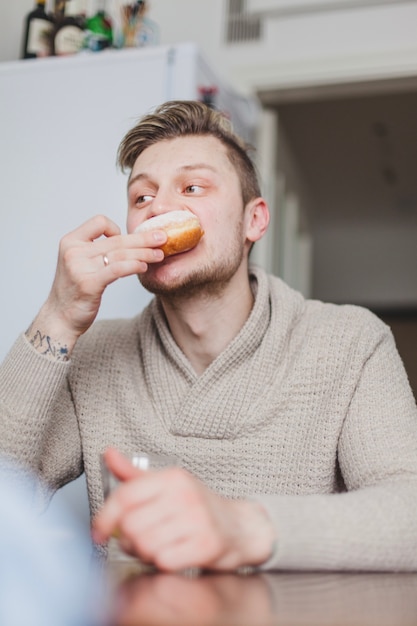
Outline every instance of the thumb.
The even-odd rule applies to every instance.
[[[104,461],[107,467],[118,480],[123,481],[136,477],[142,474],[142,471],[134,467],[130,460],[114,447],[108,447],[103,455]]]

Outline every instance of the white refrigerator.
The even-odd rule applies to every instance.
[[[47,296],[53,277],[60,238],[96,213],[105,213],[125,231],[126,197],[126,177],[116,169],[116,153],[120,140],[140,116],[166,100],[177,99],[200,99],[200,88],[216,88],[215,106],[230,116],[236,130],[250,142],[255,143],[260,107],[255,99],[243,97],[221,82],[204,60],[195,44],[185,43],[181,45],[87,53],[71,57],[18,61],[0,64],[0,144],[1,148],[0,201],[0,287],[1,301],[0,362],[19,333],[26,329]],[[130,317],[142,309],[150,297],[134,276],[110,285],[104,295],[99,317]]]
[[[0,202],[1,219],[0,236],[0,292],[3,304],[0,338],[0,360],[4,357],[16,335],[28,325],[46,297],[53,278],[59,238],[96,213],[105,213],[125,231],[126,198],[126,177],[115,168],[117,147],[124,134],[142,114],[146,113],[158,104],[171,99],[200,99],[200,87],[217,87],[216,107],[230,115],[236,130],[254,143],[258,118],[258,105],[256,100],[241,96],[220,81],[204,60],[195,45],[186,43],[181,45],[83,54],[73,57],[18,61],[0,64],[0,143],[1,147]],[[118,281],[106,290],[99,317],[131,317],[150,299],[134,277]]]

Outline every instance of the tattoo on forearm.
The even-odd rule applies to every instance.
[[[41,354],[49,356],[58,360],[67,361],[69,358],[68,347],[52,340],[50,336],[42,334],[38,329],[33,336],[29,336],[29,330],[26,335],[31,345]]]

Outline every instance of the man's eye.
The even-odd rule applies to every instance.
[[[185,189],[185,193],[193,194],[196,193],[201,190],[201,187],[197,185],[188,185]]]
[[[152,196],[150,195],[139,195],[136,200],[136,204],[142,204],[152,200]]]

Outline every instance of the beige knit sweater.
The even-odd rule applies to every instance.
[[[306,300],[278,279],[254,268],[252,282],[257,297],[251,315],[238,335],[201,376],[197,376],[185,356],[174,342],[156,299],[134,320],[98,321],[79,341],[69,363],[56,362],[38,354],[21,335],[2,365],[0,376],[0,453],[11,455],[38,471],[53,491],[85,471],[92,515],[103,502],[98,456],[110,444],[125,451],[142,449],[176,456],[181,464],[215,491],[229,497],[251,497],[263,503],[275,524],[278,538],[277,550],[265,568],[417,570],[417,409],[389,328],[368,311],[355,306],[338,306]]]

